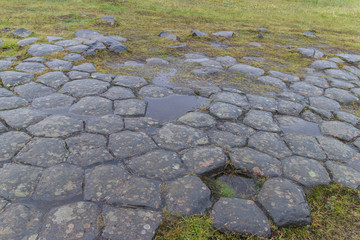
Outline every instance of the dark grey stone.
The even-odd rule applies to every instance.
[[[107,82],[111,82],[116,75],[112,74],[107,74],[96,72],[91,74],[91,78],[97,79],[100,80]]]
[[[258,77],[264,75],[264,70],[263,70],[259,68],[248,65],[242,64],[237,64],[229,68],[229,72],[234,73],[239,72],[251,77]]]
[[[186,170],[180,159],[176,153],[163,150],[156,150],[145,154],[141,156],[130,159],[127,163],[128,168],[132,170],[135,174],[143,177],[156,179],[161,180],[167,180],[176,178],[184,174]]]
[[[59,115],[53,115],[51,116],[46,118],[38,123],[27,128],[28,131],[33,135],[41,137],[43,136],[46,137],[63,137],[81,131],[83,128],[83,121],[79,120],[65,116]]]
[[[81,41],[77,40],[61,40],[63,41],[58,41],[53,44],[64,47],[68,47],[81,44]]]
[[[183,149],[200,145],[204,145],[210,142],[209,141],[205,133],[201,130],[186,126],[177,125],[169,123],[160,129],[159,128],[157,135],[154,137],[156,142],[160,147],[171,150],[175,150],[175,151]]]
[[[84,38],[88,38],[90,39],[95,37],[99,37],[103,36],[103,35],[95,31],[89,30],[79,30],[75,32],[75,36],[77,37]]]
[[[352,73],[344,70],[334,69],[327,69],[329,70],[325,70],[326,75],[339,79],[350,81],[353,80],[358,80],[358,77]]]
[[[64,57],[65,60],[70,61],[77,61],[85,59],[82,55],[75,53],[71,53],[65,56]]]
[[[339,110],[341,107],[339,103],[329,98],[325,97],[311,97],[309,98],[310,104],[311,106],[317,108],[326,110],[335,111]]]
[[[337,64],[336,63],[324,60],[318,60],[314,61],[311,65],[311,67],[318,70],[331,69],[331,68],[335,69],[337,68]]]
[[[210,138],[212,143],[226,149],[231,147],[235,147],[244,146],[246,145],[247,136],[245,135],[236,135],[232,133],[225,131],[209,131],[208,134]]]
[[[56,93],[43,97],[41,97],[33,99],[32,103],[32,107],[36,109],[46,109],[70,107],[74,102],[75,100],[76,99],[72,97],[67,95]]]
[[[281,89],[286,89],[287,87],[285,83],[281,80],[280,79],[268,76],[261,76],[263,77],[259,77],[258,80],[264,84],[271,85]]]
[[[235,34],[234,33],[233,31],[221,31],[213,33],[213,35],[223,37],[231,37]]]
[[[0,239],[36,239],[38,235],[39,230],[42,225],[41,221],[42,215],[41,211],[33,207],[28,206],[21,204],[8,204],[2,213],[0,213],[0,229],[3,229],[0,232]]]
[[[251,108],[253,108],[266,111],[275,112],[277,109],[277,101],[273,98],[260,96],[248,94],[247,97]]]
[[[258,110],[250,110],[246,115],[243,121],[243,123],[249,126],[258,130],[261,130],[275,132],[279,132],[280,130],[279,126],[277,125],[273,119],[272,114],[269,112],[262,111]]]
[[[135,130],[152,128],[161,126],[160,125],[160,122],[150,117],[137,117],[133,118],[126,118],[124,119],[125,125],[125,129],[130,130]]]
[[[15,92],[20,96],[28,100],[45,96],[49,95],[55,92],[55,90],[42,84],[32,82],[22,85],[18,86],[14,88]]]
[[[248,144],[249,146],[273,156],[280,159],[288,156],[292,155],[291,151],[288,148],[278,134],[274,133],[264,132],[258,132],[251,136],[250,136]]]
[[[123,119],[119,116],[115,115],[106,115],[96,118],[92,118],[86,121],[85,128],[86,131],[91,133],[110,134],[115,133],[121,131],[124,127]]]
[[[285,92],[282,92],[278,95],[280,99],[281,98],[285,100],[299,103],[303,103],[305,100],[304,96],[298,94],[293,92],[287,91],[283,91]]]
[[[63,47],[49,44],[34,44],[36,45],[32,45],[27,51],[30,55],[35,56],[43,56],[51,54],[55,52],[62,51],[63,49]]]
[[[62,71],[71,69],[73,65],[73,63],[72,62],[56,59],[51,59],[51,60],[46,62],[45,64],[50,68],[53,70],[58,70]]]
[[[317,142],[316,138],[312,136],[301,135],[295,134],[286,134],[284,138],[286,142],[290,148],[294,153],[295,154],[302,156],[316,159],[321,160],[325,160],[326,156],[319,144]]]
[[[112,100],[122,100],[131,98],[135,98],[135,96],[133,92],[129,89],[127,88],[114,86],[114,87],[109,88],[108,91],[107,91],[100,96],[102,96]]]
[[[199,31],[200,30],[192,30],[191,33],[192,36],[202,37],[207,36],[205,37],[209,36],[207,33]]]
[[[239,177],[241,176],[231,175],[222,175],[222,176],[216,179],[216,180],[222,184],[224,184],[234,191],[236,197],[242,198],[245,199],[252,199],[256,196],[258,188],[253,178]]]
[[[71,239],[81,239],[88,240],[95,239],[98,234],[98,223],[99,209],[96,204],[87,202],[75,202],[52,209],[48,214],[43,225],[43,227],[39,235],[39,240],[54,239],[52,240]]]
[[[169,65],[169,62],[167,60],[160,58],[150,58],[146,59],[146,66],[164,66]]]
[[[330,160],[347,163],[358,155],[358,152],[356,151],[348,145],[347,145],[340,141],[330,137],[318,136],[317,139],[319,142],[322,148],[325,152],[328,158],[328,160]]]
[[[230,56],[219,56],[221,57],[216,57],[215,60],[219,62],[224,66],[225,66],[229,67],[237,64],[237,60],[234,58]]]
[[[163,31],[158,35],[163,38],[167,38],[174,41],[179,40],[179,38],[175,35],[171,33],[164,31]]]
[[[34,62],[23,62],[19,64],[15,67],[15,70],[30,73],[38,73],[43,72],[46,68],[43,64]]]
[[[137,209],[121,208],[117,208],[109,206],[106,206],[103,211],[104,216],[104,220],[106,224],[102,233],[102,237],[109,239],[135,239],[150,240],[154,237],[156,230],[160,224],[162,217],[160,213],[154,211]]]
[[[22,83],[32,81],[34,78],[34,74],[28,73],[24,73],[12,71],[3,71],[5,72],[0,72],[0,78],[4,86],[7,87],[13,86]]]
[[[302,35],[306,36],[307,37],[316,38],[317,37],[315,33],[310,31],[302,33]]]
[[[328,184],[330,182],[330,178],[328,173],[324,167],[318,161],[302,157],[297,156],[293,156],[282,161],[284,176],[294,181],[298,182],[306,187],[312,187],[318,185]]]
[[[9,131],[11,132],[7,132],[0,135],[0,161],[5,161],[10,159],[21,149],[22,149],[31,138],[28,134],[21,132],[13,131]]]
[[[349,187],[355,189],[360,185],[360,173],[352,168],[347,166],[330,161],[326,161],[326,165],[330,172],[332,176],[333,181]]]
[[[15,97],[15,96],[13,97],[0,97],[0,111],[4,110],[8,110],[23,107],[24,107],[29,103],[24,99],[19,97]]]
[[[350,63],[355,63],[360,62],[360,55],[352,54],[340,53],[342,54],[338,54],[336,55],[342,58],[346,61]]]
[[[208,98],[211,95],[215,93],[217,93],[221,91],[222,90],[218,87],[214,86],[210,86],[208,87],[195,87],[195,91],[197,91],[200,96]]]
[[[90,74],[86,72],[75,71],[71,71],[66,74],[68,75],[70,79],[74,80],[79,79],[85,79],[89,77],[90,75]]]
[[[230,132],[238,136],[248,137],[256,132],[255,130],[241,123],[227,122],[222,123],[218,124],[218,128],[221,130]]]
[[[55,71],[57,72],[49,72],[42,75],[37,78],[36,81],[40,82],[50,87],[57,88],[59,87],[68,81],[69,79],[65,74],[59,71]]]
[[[0,71],[3,71],[1,70],[6,69],[10,67],[13,63],[14,62],[4,60],[0,60]]]
[[[311,58],[320,58],[324,56],[324,53],[323,53],[317,49],[315,48],[298,48],[299,53],[306,57]]]
[[[93,97],[87,97],[81,98],[78,102],[71,106],[69,110],[70,113],[82,115],[89,115],[100,116],[113,113],[112,103],[113,102],[109,100],[101,97],[91,96]]]
[[[42,171],[42,168],[35,167],[23,165],[22,164],[6,163],[0,170],[0,179],[1,185],[0,192],[0,196],[7,199],[14,200],[22,198],[30,197],[34,190],[37,183],[38,178]]]
[[[49,201],[60,200],[68,199],[82,194],[82,186],[84,179],[84,171],[82,168],[67,164],[61,164],[46,169],[44,170],[34,193],[32,197],[37,200],[45,200]]]
[[[32,124],[37,122],[45,118],[48,115],[45,113],[40,111],[27,108],[22,108],[18,109],[5,111],[1,111],[0,114],[0,118],[4,120],[9,126],[16,129],[25,128]]]
[[[63,140],[56,138],[34,138],[18,153],[14,159],[14,161],[41,167],[47,167],[55,165],[59,163],[65,162],[67,155],[67,151],[65,147],[65,143]]]
[[[259,207],[258,208],[254,201],[241,199],[231,198],[220,198],[219,202],[216,202],[214,206],[211,214],[212,220],[212,224],[215,229],[224,232],[234,232],[242,234],[253,235],[260,237],[264,237],[268,238],[271,234],[270,223],[266,216]]]
[[[66,139],[66,143],[70,152],[67,161],[74,164],[81,166],[88,166],[92,164],[113,160],[113,157],[106,148],[106,139],[104,136],[95,134],[83,133],[82,134],[72,137]]]
[[[210,196],[210,191],[206,185],[199,178],[195,176],[189,175],[178,179],[168,184],[169,190],[165,198],[166,206],[167,210],[173,214],[190,215],[197,214],[201,214],[211,205]]]
[[[310,97],[315,96],[319,96],[323,94],[323,90],[321,88],[308,84],[304,82],[296,82],[291,85],[290,88],[291,89],[295,92],[304,96]]]
[[[10,97],[14,96],[13,92],[10,91],[4,88],[0,88],[0,96],[1,98],[6,97]]]
[[[258,202],[264,207],[267,212],[271,217],[277,226],[287,226],[305,224],[310,224],[311,220],[309,208],[305,198],[305,195],[301,187],[294,184],[288,180],[278,178],[274,178],[266,181],[258,195]]]
[[[63,87],[61,88],[59,92],[62,93],[66,93],[70,94],[75,97],[82,97],[90,95],[96,95],[102,93],[106,91],[110,85],[111,84],[102,81],[91,79],[83,79],[81,80],[77,80],[65,83]]]
[[[114,104],[115,108],[115,114],[117,114],[123,116],[144,116],[146,111],[147,103],[146,101],[138,99],[129,99],[125,100],[116,100]]]
[[[211,116],[205,113],[199,112],[189,112],[179,118],[177,121],[183,124],[188,125],[192,127],[199,128],[210,128],[214,126],[215,126],[216,122],[214,118]]]
[[[358,137],[360,135],[360,131],[350,124],[337,121],[332,121],[328,122],[324,122],[320,124],[320,128],[323,134],[332,136],[346,141],[350,141],[354,138]]]
[[[38,41],[38,38],[34,37],[35,38],[29,38],[21,40],[18,43],[17,41],[17,46],[20,47],[24,47],[34,43]]]
[[[139,95],[146,97],[159,98],[168,96],[174,93],[173,92],[173,91],[167,88],[153,85],[149,85],[142,87],[139,92]]]
[[[92,73],[96,71],[96,69],[94,65],[95,64],[89,63],[84,63],[80,65],[78,65],[73,67],[72,70],[79,71],[87,72]]]
[[[16,30],[17,31],[12,32],[12,34],[18,37],[24,38],[28,36],[33,33],[33,32],[24,28],[20,28]]]
[[[109,138],[109,148],[116,157],[121,158],[126,158],[141,154],[149,151],[157,147],[156,145],[150,137],[144,133],[140,132],[123,131],[119,133],[111,134]]]
[[[248,103],[246,97],[242,95],[236,93],[226,92],[219,92],[212,95],[211,98],[214,102],[221,102],[228,103],[241,107],[248,106]]]
[[[279,100],[277,109],[280,114],[290,115],[297,116],[301,113],[305,106],[301,104],[294,102],[282,100]]]
[[[59,40],[63,40],[65,38],[61,37],[53,36],[48,36],[45,38],[49,41],[47,42],[51,42]]]
[[[219,73],[224,72],[224,70],[219,68],[211,67],[205,67],[197,69],[196,69],[192,71],[193,74],[197,76],[202,77],[210,75]]]
[[[181,159],[188,168],[190,172],[197,174],[206,174],[213,171],[225,166],[227,159],[226,155],[224,153],[221,148],[217,147],[196,147],[198,148],[191,149],[184,152]]]
[[[280,79],[285,82],[296,82],[300,80],[300,78],[298,76],[287,74],[281,72],[275,71],[269,71],[269,75],[270,74],[275,77]]]
[[[348,104],[348,103],[360,101],[358,100],[360,99],[351,94],[347,91],[342,89],[332,88],[330,88],[325,91],[325,96],[338,101],[342,103]]]
[[[335,112],[336,116],[339,120],[347,122],[353,124],[351,125],[355,125],[359,123],[360,122],[360,118],[359,117],[347,112],[339,111]]]
[[[264,176],[268,176],[272,177],[281,175],[281,162],[278,160],[266,154],[257,151],[250,148],[235,148],[229,150],[229,153],[231,161],[236,167],[246,172],[256,175]]]
[[[137,88],[139,88],[148,84],[148,83],[145,79],[141,77],[129,76],[116,76],[112,83],[115,85],[117,85],[130,88],[132,89]]]
[[[322,88],[328,88],[329,86],[329,85],[325,78],[324,77],[316,76],[306,76],[304,81],[315,86]]]
[[[159,208],[161,204],[160,191],[160,182],[155,180],[151,180],[139,177],[130,176],[126,170],[123,167],[114,165],[101,165],[86,171],[85,182],[84,199],[92,201],[105,201],[109,203],[122,204],[152,208]]]

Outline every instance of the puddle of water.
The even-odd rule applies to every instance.
[[[322,135],[319,127],[317,123],[310,122],[299,118],[293,117],[281,117],[279,118],[278,118],[280,125],[280,127],[285,134],[287,133],[303,135],[312,136],[318,136]]]
[[[161,98],[144,98],[148,103],[146,114],[145,117],[151,117],[156,120],[160,120],[165,121],[174,120],[180,117],[186,113],[192,110],[200,108],[206,106],[210,103],[208,99],[201,97],[175,94],[167,97]]]

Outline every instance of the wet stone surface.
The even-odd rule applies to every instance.
[[[195,52],[185,52],[165,59],[155,58],[130,60],[110,65],[120,69],[98,68],[87,58],[99,49],[114,51],[120,54],[128,48],[121,43],[127,39],[88,30],[78,30],[75,39],[47,36],[49,44],[40,39],[35,44],[27,39],[18,42],[32,57],[23,60],[17,57],[0,60],[0,183],[0,239],[152,239],[162,219],[163,210],[182,215],[211,213],[213,226],[221,231],[255,235],[262,237],[270,237],[269,216],[277,226],[294,226],[311,223],[310,214],[303,190],[314,186],[336,182],[356,189],[360,184],[360,118],[349,111],[360,102],[359,55],[339,53],[338,57],[328,56],[313,47],[297,49],[303,56],[314,60],[303,71],[296,73],[273,71],[264,58],[247,56],[241,59],[228,56],[208,56]],[[210,192],[209,178],[228,185],[235,193],[234,198],[222,198]],[[238,76],[265,88],[266,92],[258,91],[230,82]],[[212,38],[221,38],[233,36],[231,30],[215,33]],[[258,185],[259,176],[268,177],[263,187]],[[210,46],[222,46],[226,52],[228,47],[220,42],[212,42]],[[254,49],[260,43],[251,43],[248,47]],[[171,51],[189,51],[182,47]],[[48,54],[57,53],[58,60]],[[188,70],[190,74],[183,74],[183,68]],[[231,174],[225,171],[231,166]],[[201,37],[205,42],[212,39]],[[256,48],[260,54],[263,47]],[[122,71],[124,75],[114,75]]]

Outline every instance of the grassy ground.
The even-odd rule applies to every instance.
[[[88,59],[96,63],[97,68],[105,71],[107,61],[140,60],[156,56],[180,55],[190,52],[203,52],[210,56],[231,55],[241,62],[243,56],[265,57],[269,62],[259,65],[264,68],[290,72],[300,75],[303,68],[311,63],[310,59],[304,58],[296,51],[296,47],[316,46],[331,57],[340,51],[360,52],[360,7],[359,0],[183,0],[16,0],[0,0],[0,29],[7,28],[13,30],[22,27],[32,30],[36,36],[45,41],[46,36],[61,36],[67,38],[74,37],[74,30],[93,29],[105,34],[118,35],[130,39],[126,44],[131,51],[120,55],[102,52]],[[293,229],[278,229],[273,225],[274,239],[360,239],[360,207],[359,192],[333,184],[329,186],[316,187],[307,197],[312,211],[313,224],[308,227]],[[242,239],[238,236],[224,235],[212,229],[209,216],[205,215],[181,218],[167,215],[155,239]],[[19,49],[15,43],[20,39],[14,39],[9,32],[0,31],[0,38],[4,43],[0,53],[0,57],[14,56],[27,57],[25,49]],[[220,37],[196,38],[190,36],[191,29],[196,29],[210,33],[223,30],[231,30],[235,32],[235,38],[225,39]],[[171,30],[180,37],[180,43],[186,43],[188,47],[185,51],[170,50],[167,45],[177,44],[170,40],[157,37],[162,30]],[[118,19],[115,26],[102,25],[97,19],[110,14]],[[264,39],[258,39],[254,29],[263,26],[271,31],[264,34]],[[302,36],[301,33],[313,28],[319,38],[313,39]],[[231,47],[225,50],[212,47],[209,43],[216,41]],[[260,47],[248,46],[248,42],[259,42],[264,46]],[[225,188],[221,194],[231,196],[232,192]],[[292,49],[276,46],[278,45],[293,45]],[[360,114],[360,107],[354,106],[352,110]],[[252,64],[258,66],[258,62]]]

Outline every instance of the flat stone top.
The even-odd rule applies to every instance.
[[[124,64],[138,70],[128,75],[117,75],[97,69],[95,64],[84,59],[98,49],[115,50],[122,38],[118,36],[106,36],[96,31],[80,30],[75,33],[76,39],[48,38],[50,44],[32,44],[27,52],[34,56],[23,61],[0,61],[0,79],[4,87],[0,87],[0,228],[10,230],[0,232],[0,239],[73,239],[93,239],[100,236],[107,239],[152,239],[161,221],[163,207],[175,214],[187,215],[202,214],[208,209],[213,218],[213,226],[220,230],[270,237],[269,217],[278,226],[307,224],[311,221],[303,188],[336,182],[355,189],[360,185],[359,142],[360,132],[358,125],[360,118],[342,109],[342,105],[359,101],[359,77],[358,54],[338,54],[345,62],[338,65],[338,61],[323,60],[314,48],[303,50],[312,57],[320,57],[309,66],[322,75],[310,74],[300,78],[301,73],[292,74],[260,68],[229,56],[210,57],[199,53],[186,54],[184,58],[150,58]],[[183,67],[191,68],[195,81],[210,76],[242,76],[255,82],[277,88],[265,96],[226,86],[183,85],[169,80]],[[229,162],[242,174],[236,184],[229,185],[235,192],[246,189],[246,195],[236,194],[230,198],[215,198],[203,176],[215,180],[215,173],[221,172]],[[269,178],[263,186],[256,186],[254,179],[257,175]],[[47,55],[65,50],[69,52],[63,58]],[[214,33],[224,37],[234,36],[232,31]],[[139,73],[150,71],[156,76],[152,78]],[[168,32],[165,36],[178,40],[177,36]],[[202,32],[194,31],[197,36],[206,36]],[[225,174],[217,182],[231,177]]]

